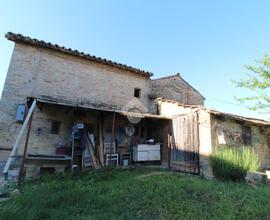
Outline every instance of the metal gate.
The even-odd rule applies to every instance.
[[[199,163],[200,165],[199,158],[199,141],[198,112],[193,112],[191,113],[176,116],[172,121],[172,133],[171,150],[170,167],[175,170],[187,173],[195,174],[200,175]]]

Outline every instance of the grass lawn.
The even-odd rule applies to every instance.
[[[21,195],[12,197],[10,200],[0,203],[0,219],[11,220],[21,219],[89,219],[270,219],[270,187],[257,187],[255,189],[244,183],[238,183],[211,181],[206,180],[200,177],[187,175],[165,171],[147,169],[127,170],[114,170],[107,170],[93,171],[74,176],[71,174],[47,176],[35,182],[25,184]]]

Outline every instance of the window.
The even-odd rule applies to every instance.
[[[251,127],[242,125],[242,136],[243,144],[246,145],[252,145],[252,140]]]
[[[137,88],[135,88],[134,91],[134,97],[135,97],[139,98],[141,94],[139,93],[141,93],[141,89]]]
[[[51,129],[50,133],[53,134],[59,134],[60,130],[60,128],[61,122],[57,121],[53,121],[52,120]]]

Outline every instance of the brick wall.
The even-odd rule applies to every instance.
[[[176,100],[191,104],[203,103],[203,99],[200,94],[178,77],[173,80],[159,80],[151,81],[150,78],[117,68],[62,53],[48,49],[38,48],[20,43],[16,43],[13,52],[0,104],[0,148],[11,148],[13,145],[22,125],[15,120],[16,111],[19,104],[25,104],[27,97],[46,97],[86,103],[94,106],[124,110],[134,107],[138,108],[143,112],[148,112],[154,102],[150,101],[149,96],[152,92],[151,82],[157,92],[162,86],[166,92],[165,98],[172,98]],[[29,147],[29,153],[43,153],[50,154],[55,152],[55,148],[60,144],[67,144],[69,140],[70,129],[72,125],[74,118],[71,111],[55,106],[46,106],[41,109],[36,108],[34,114],[32,130],[30,134]],[[60,134],[56,135],[50,134],[51,123],[53,119],[61,122],[61,127]],[[0,161],[6,159],[10,151],[0,151]],[[142,89],[140,98],[134,98],[134,88]],[[22,152],[25,136],[24,136],[18,150],[19,155]],[[89,115],[89,120],[95,120],[96,114]],[[173,87],[171,91],[169,87]]]
[[[0,103],[0,148],[11,148],[14,143],[22,124],[15,121],[15,117],[18,104],[25,104],[28,96],[47,96],[53,98],[62,99],[91,104],[102,107],[121,109],[132,106],[138,108],[143,112],[148,111],[149,101],[148,96],[150,89],[150,79],[145,76],[141,76],[128,71],[122,70],[102,64],[64,54],[47,49],[38,48],[19,43],[16,43],[12,56]],[[36,150],[34,145],[54,146],[58,143],[67,141],[66,133],[68,128],[69,120],[69,115],[65,115],[62,111],[53,110],[46,107],[43,111],[36,109],[33,122],[33,132],[36,132],[36,127],[43,127],[46,134],[43,138],[31,134],[30,143],[32,151]],[[62,129],[63,134],[56,136],[48,134],[50,123],[53,118],[63,121],[62,125]],[[135,98],[134,94],[134,88],[141,88],[141,98]],[[6,159],[9,151],[0,151],[0,160]],[[54,148],[47,147],[46,152],[50,153]]]
[[[1,99],[0,106],[0,147],[5,148],[11,148],[11,145],[14,144],[16,136],[17,136],[21,127],[21,123],[17,123],[15,119],[16,111],[18,104],[24,104],[26,101],[26,97],[31,95],[32,88],[33,82],[31,69],[34,69],[36,62],[35,55],[36,49],[28,47],[29,52],[24,52],[24,48],[17,45],[14,49],[11,59]],[[8,152],[1,151],[0,160],[4,159],[7,156]]]

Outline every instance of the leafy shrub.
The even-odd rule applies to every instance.
[[[214,149],[210,158],[210,164],[212,168],[214,176],[218,179],[223,180],[227,180],[240,181],[244,179],[248,171],[257,171],[260,165],[258,156],[252,149],[245,147],[240,147],[236,148],[227,146],[221,146]]]

